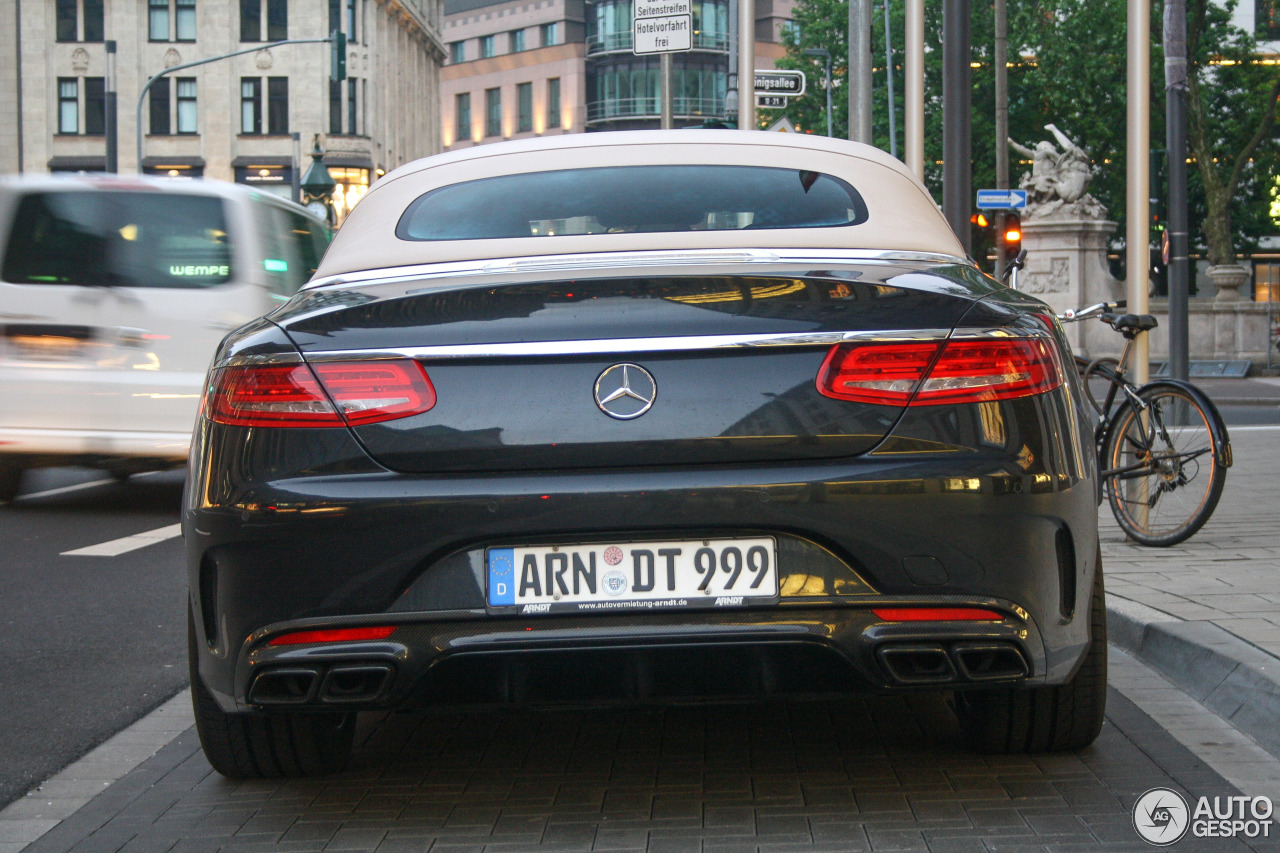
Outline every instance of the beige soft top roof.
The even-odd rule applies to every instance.
[[[963,258],[966,254],[930,195],[899,161],[876,148],[858,143],[801,134],[716,130],[633,131],[563,135],[473,147],[415,161],[398,168],[378,181],[347,217],[314,277],[420,264],[560,254],[712,248],[777,248],[860,249],[940,253]],[[394,231],[404,211],[418,197],[441,186],[507,174],[607,166],[666,164],[754,165],[813,170],[842,178],[858,190],[868,209],[866,223],[838,227],[601,234],[423,242],[398,239]]]

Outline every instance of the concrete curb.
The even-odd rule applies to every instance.
[[[1280,660],[1211,622],[1180,620],[1154,608],[1109,593],[1107,607],[1109,640],[1160,672],[1200,702],[1256,741],[1273,755],[1280,755]]]

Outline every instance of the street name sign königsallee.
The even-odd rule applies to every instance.
[[[806,78],[803,72],[788,70],[761,70],[757,69],[754,73],[754,93],[758,96],[773,96],[796,97],[804,94]]]

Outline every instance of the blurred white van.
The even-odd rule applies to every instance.
[[[19,490],[23,470],[37,466],[71,464],[100,467],[119,477],[185,462],[206,368],[218,342],[227,333],[287,300],[315,271],[331,237],[325,223],[300,206],[239,185],[209,180],[179,181],[118,176],[39,176],[0,177],[0,500],[11,500]]]

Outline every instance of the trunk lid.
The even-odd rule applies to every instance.
[[[938,336],[950,330],[978,296],[962,276],[936,269],[867,264],[864,268],[800,273],[600,276],[494,280],[419,280],[310,290],[275,315],[309,361],[408,355],[423,364],[438,396],[434,408],[420,415],[353,428],[359,440],[379,463],[395,471],[421,473],[760,463],[856,456],[873,448],[894,427],[902,408],[831,399],[817,392],[816,378],[830,348],[847,334],[870,337]]]

